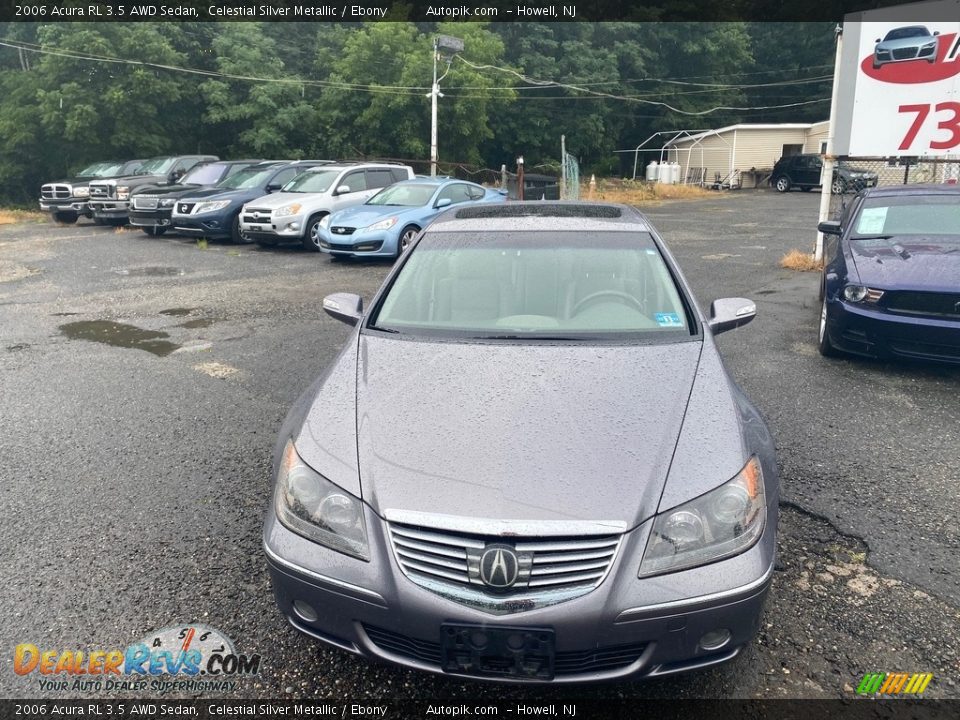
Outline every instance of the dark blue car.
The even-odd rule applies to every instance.
[[[894,357],[960,363],[960,188],[956,185],[907,185],[867,189],[855,197],[839,221],[820,222],[819,230],[825,234],[825,265],[821,287],[821,306],[818,342],[820,353],[830,357],[839,351],[881,358]]]
[[[320,160],[298,161],[266,161],[238,172],[215,187],[201,190],[179,199],[173,207],[171,223],[178,234],[211,239],[228,239],[237,244],[246,242],[239,228],[239,213],[245,203],[280,189],[285,184],[308,168],[328,162]]]

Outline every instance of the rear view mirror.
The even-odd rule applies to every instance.
[[[714,335],[731,330],[751,322],[756,316],[756,306],[753,301],[745,298],[722,298],[714,301],[711,305],[708,326]]]
[[[817,228],[819,232],[828,235],[841,235],[842,233],[841,227],[839,221],[823,221],[818,224]]]
[[[362,316],[363,302],[362,298],[358,295],[350,293],[334,293],[323,298],[323,308],[326,313],[335,319],[352,326],[356,325]]]

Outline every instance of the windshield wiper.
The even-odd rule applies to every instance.
[[[855,240],[888,240],[896,236],[894,235],[864,235],[862,236],[856,236],[850,239]]]
[[[393,328],[383,327],[375,325],[368,325],[368,329],[380,332],[394,334],[400,334],[400,330],[395,329]]]
[[[503,334],[501,335],[484,335],[470,336],[469,339],[498,340],[535,340],[552,341],[575,342],[586,340],[588,338],[580,336],[564,336],[531,334],[524,335],[514,334]]]

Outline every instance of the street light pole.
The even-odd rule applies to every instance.
[[[433,80],[431,94],[431,138],[430,157],[431,165],[430,176],[437,176],[438,148],[438,107],[439,85],[437,79],[437,62],[439,54],[439,50],[438,45],[439,39],[435,37],[433,47]]]

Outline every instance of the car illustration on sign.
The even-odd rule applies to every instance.
[[[935,63],[938,52],[938,32],[931,33],[926,27],[917,25],[896,28],[886,33],[882,40],[878,38],[874,53],[873,68],[877,69],[886,64],[919,60],[925,60],[930,63]]]

